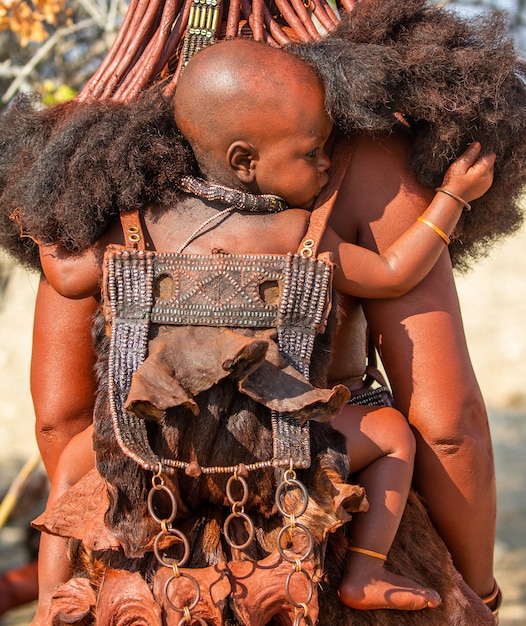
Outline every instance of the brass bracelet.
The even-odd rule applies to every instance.
[[[441,192],[447,195],[448,195],[463,205],[463,206],[467,211],[471,211],[471,205],[460,197],[445,188],[439,187],[434,190],[437,192]]]
[[[426,225],[430,228],[448,245],[450,244],[450,238],[438,227],[434,224],[428,220],[420,216],[416,219]]]
[[[366,555],[383,561],[387,561],[387,556],[383,554],[374,551],[361,548],[352,546],[348,548],[350,551]]]

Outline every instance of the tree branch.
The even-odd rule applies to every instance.
[[[16,93],[26,79],[41,61],[45,59],[60,39],[86,28],[96,25],[94,18],[88,18],[76,24],[66,27],[61,27],[42,44],[28,62],[22,67],[16,70],[17,76],[12,82],[2,98],[2,103],[7,103]]]

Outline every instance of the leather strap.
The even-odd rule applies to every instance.
[[[300,245],[298,252],[299,255],[309,257],[316,257],[319,245],[324,233],[342,182],[352,155],[353,149],[353,141],[340,136],[334,146],[331,161],[329,182],[322,191],[317,200],[310,219],[308,229]]]
[[[124,236],[126,247],[141,250],[145,249],[144,235],[141,222],[139,210],[135,208],[120,213],[120,221]]]

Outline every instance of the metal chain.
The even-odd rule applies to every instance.
[[[223,531],[225,539],[231,548],[241,550],[246,549],[253,541],[255,534],[254,524],[250,517],[244,512],[244,506],[248,500],[248,485],[246,481],[242,476],[238,475],[238,469],[236,468],[233,475],[228,479],[226,487],[226,493],[228,500],[232,507],[232,513],[226,519],[223,526]],[[235,518],[242,519],[245,523],[248,535],[247,540],[242,544],[236,544],[231,538],[229,532],[231,523]],[[242,496],[240,500],[236,500],[232,492],[232,488],[236,481],[242,487]]]
[[[172,569],[173,575],[168,578],[163,589],[164,598],[167,604],[175,611],[183,615],[177,626],[197,621],[202,626],[208,625],[201,617],[192,616],[191,611],[196,607],[200,600],[200,589],[198,581],[188,573],[179,570],[188,561],[190,554],[190,545],[187,537],[180,531],[170,526],[177,516],[177,504],[174,494],[164,483],[162,475],[162,465],[159,464],[157,471],[152,478],[152,487],[148,494],[147,503],[149,515],[162,527],[154,541],[154,555],[160,566]],[[170,585],[181,578],[187,578],[195,586],[195,596],[191,604],[178,607],[172,602],[169,596]],[[179,560],[169,557],[162,553],[159,544],[165,537],[177,537],[183,545],[184,549],[183,556]],[[169,516],[160,518],[155,509],[155,497],[161,493],[168,497],[171,506]]]
[[[147,502],[149,515],[162,527],[154,541],[153,551],[156,559],[161,566],[173,569],[173,575],[167,579],[163,589],[165,602],[175,611],[183,615],[177,626],[183,626],[196,620],[201,626],[207,626],[206,622],[198,616],[192,616],[191,612],[200,601],[200,589],[198,581],[193,576],[179,569],[188,561],[190,554],[190,544],[185,534],[171,526],[177,515],[177,504],[174,494],[164,483],[161,464],[156,472],[152,478],[152,487],[148,495]],[[282,481],[276,489],[275,500],[278,510],[287,521],[279,532],[277,540],[277,548],[281,557],[293,565],[285,583],[285,590],[288,601],[294,608],[295,616],[293,626],[314,626],[307,609],[311,601],[314,593],[314,584],[310,573],[304,569],[302,563],[310,557],[313,551],[314,541],[311,531],[303,524],[297,521],[306,511],[308,504],[308,492],[304,484],[298,480],[291,460]],[[223,528],[225,539],[231,548],[241,550],[245,549],[254,541],[255,532],[254,523],[243,510],[249,496],[248,485],[245,479],[239,475],[237,466],[227,482],[226,491],[227,498],[232,508],[232,513],[226,518]],[[195,596],[192,602],[182,607],[176,606],[169,597],[169,589],[172,584],[183,577],[188,579],[195,586]],[[177,560],[162,553],[159,544],[167,536],[178,538],[184,547],[183,556]],[[230,538],[230,525],[235,518],[242,519],[247,527],[248,537],[244,544],[237,544]],[[293,534],[304,533],[307,545],[302,553],[292,553],[284,544],[287,533]],[[299,575],[307,580],[307,597],[301,601],[292,594],[291,587],[291,580]],[[161,492],[169,498],[170,510],[168,517],[160,517],[155,510],[155,497]],[[286,510],[286,496],[293,490],[299,490],[299,496],[296,503],[296,510]],[[233,493],[234,483],[241,485],[241,496],[238,500]]]
[[[295,617],[293,626],[299,626],[302,622],[308,626],[312,626],[312,621],[308,613],[308,605],[312,599],[314,592],[314,585],[311,575],[303,567],[302,563],[310,557],[313,551],[314,541],[311,531],[304,525],[297,521],[306,511],[308,504],[308,491],[302,482],[298,480],[291,459],[289,468],[285,471],[283,480],[276,489],[275,501],[278,509],[287,522],[279,532],[277,540],[277,548],[281,557],[292,564],[292,570],[287,577],[285,584],[285,588],[287,599],[294,608]],[[287,533],[293,534],[303,533],[306,539],[307,546],[303,553],[296,553],[291,555],[290,550],[286,551],[283,540]],[[293,576],[303,575],[307,582],[307,596],[302,602],[294,597],[291,591],[291,583]],[[288,511],[285,506],[286,495],[293,490],[299,490],[299,496],[295,511]]]

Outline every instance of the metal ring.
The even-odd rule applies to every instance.
[[[164,597],[167,602],[172,609],[179,613],[185,613],[185,607],[189,611],[193,610],[197,605],[200,599],[200,589],[199,585],[197,581],[194,577],[190,575],[185,573],[181,573],[180,578],[184,577],[188,579],[193,583],[196,590],[196,597],[190,605],[186,605],[182,608],[175,606],[168,596],[168,588],[172,581],[178,580],[174,575],[168,578],[164,586]]]
[[[302,257],[306,257],[307,258],[312,257],[313,253],[312,249],[310,248],[305,248],[305,247],[301,249],[300,254]]]
[[[292,459],[291,458],[289,467],[284,471],[283,480],[288,483],[293,479],[296,479],[297,475],[295,470],[294,467]]]
[[[306,560],[312,553],[314,545],[312,534],[308,528],[302,524],[298,523],[295,523],[294,529],[299,529],[304,532],[308,539],[308,548],[304,555],[299,555],[297,554],[291,557],[285,553],[285,548],[281,544],[284,533],[291,528],[290,524],[285,525],[280,531],[277,538],[277,547],[278,551],[282,557],[284,559],[290,563],[295,563],[297,560],[302,561]]]
[[[172,567],[176,564],[178,568],[184,565],[188,559],[190,554],[190,547],[188,539],[181,531],[171,528],[168,533],[162,532],[158,533],[155,539],[153,549],[155,556],[160,564],[166,567]],[[165,560],[165,557],[161,553],[159,549],[159,542],[162,537],[166,536],[166,533],[177,537],[182,541],[184,548],[184,552],[182,558],[178,561],[171,557],[170,560]]]
[[[155,474],[152,478],[152,488],[156,490],[161,490],[165,483],[164,482],[164,478],[160,475]]]
[[[151,516],[156,522],[160,524],[164,521],[166,524],[171,523],[175,519],[177,512],[177,505],[174,494],[163,484],[157,487],[154,486],[150,491],[148,495],[147,503],[149,512]],[[162,491],[169,496],[172,507],[171,515],[168,518],[160,519],[154,511],[153,502],[153,498],[155,494],[160,491]]]
[[[137,233],[132,233],[128,235],[128,240],[134,243],[136,243],[140,241],[141,239],[140,235]]]
[[[248,500],[248,486],[246,480],[240,476],[232,475],[228,480],[226,486],[226,494],[230,504],[234,504],[240,506],[244,506]],[[238,481],[242,486],[243,492],[243,496],[241,500],[235,500],[231,492],[232,488],[233,481]]]
[[[294,620],[293,625],[294,626],[300,626],[301,622],[299,621],[303,618],[304,623],[308,626],[313,626],[313,623],[309,615],[297,613]]]
[[[231,513],[226,519],[224,523],[223,530],[224,535],[227,542],[231,548],[242,550],[247,548],[252,542],[254,538],[255,534],[254,524],[248,515],[243,512],[237,514]],[[247,524],[249,528],[248,533],[248,537],[244,544],[236,544],[230,539],[228,531],[231,521],[235,518],[242,518]]]
[[[153,487],[157,487],[159,485],[164,485],[164,479],[162,475],[163,469],[162,463],[158,462],[154,473],[152,477],[152,483]],[[158,478],[159,482],[157,484],[157,480]]]
[[[234,502],[232,505],[232,514],[237,517],[242,516],[240,515],[244,513],[244,506],[239,502]]]
[[[308,504],[308,492],[305,486],[301,482],[294,478],[293,479],[283,480],[278,486],[276,490],[275,499],[276,505],[279,511],[284,517],[289,517],[293,514],[296,518],[301,516],[306,511]],[[292,513],[287,513],[283,507],[280,499],[285,488],[292,485],[300,490],[304,498],[304,500],[299,510]]]
[[[293,569],[288,575],[285,584],[285,589],[288,601],[296,608],[303,608],[305,609],[307,604],[312,600],[313,594],[313,585],[312,580],[308,572],[302,569],[302,570],[297,571]],[[296,602],[292,597],[289,587],[292,576],[297,573],[300,573],[304,575],[307,581],[308,585],[308,593],[307,598],[304,602],[300,603]]]

